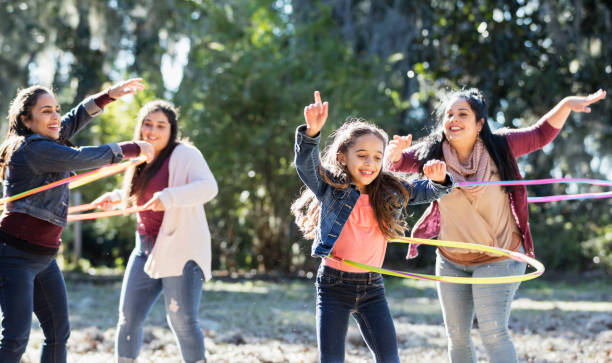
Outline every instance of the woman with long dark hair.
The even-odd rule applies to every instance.
[[[178,112],[172,103],[158,100],[145,104],[140,110],[134,136],[134,140],[143,140],[152,144],[155,151],[155,158],[149,165],[135,167],[126,173],[123,191],[118,190],[101,196],[95,203],[108,209],[113,201],[123,200],[124,204],[146,205],[147,210],[139,212],[135,246],[127,265],[121,292],[116,340],[116,356],[119,363],[136,361],[142,344],[143,322],[157,298],[163,293],[167,319],[178,343],[184,362],[205,362],[204,337],[198,323],[198,313],[203,281],[211,278],[211,246],[210,235],[203,206],[217,194],[217,183],[200,151],[185,141],[178,141]]]
[[[67,213],[69,202],[69,188],[66,184],[7,203],[0,217],[0,307],[2,319],[2,338],[0,342],[0,363],[19,362],[26,349],[31,327],[32,312],[37,316],[45,337],[41,354],[41,362],[66,362],[67,351],[66,346],[70,332],[67,295],[63,277],[55,258],[61,243],[61,233],[67,222]],[[88,98],[64,115],[60,115],[60,107],[51,89],[38,85],[29,87],[18,92],[11,104],[8,116],[9,125],[7,135],[0,148],[0,174],[4,180],[4,196],[12,196],[66,178],[75,170],[94,168],[121,161],[124,157],[136,157],[141,151],[151,160],[153,156],[152,146],[142,141],[73,148],[69,141],[70,137],[84,127],[109,103],[118,98],[144,88],[141,79],[132,79],[117,84],[102,92]]]
[[[458,181],[490,181],[522,179],[516,158],[544,147],[556,137],[571,112],[590,112],[589,105],[604,98],[606,93],[601,90],[587,97],[566,97],[534,125],[519,129],[504,129],[493,132],[487,123],[487,107],[482,93],[477,88],[453,91],[443,99],[438,108],[438,124],[432,133],[410,148],[411,138],[395,136],[389,147],[389,160],[393,169],[404,172],[421,173],[426,162],[432,159],[445,160],[450,174]],[[412,235],[416,237],[479,243],[521,252],[534,257],[533,243],[528,221],[527,195],[525,187],[476,186],[458,188],[438,201],[434,201],[413,228]],[[509,334],[508,325],[511,303],[520,282],[495,285],[469,285],[438,283],[437,287],[448,338],[449,357],[452,362],[475,362],[476,358],[470,332],[474,315],[478,318],[479,331],[491,362],[517,362],[517,355]],[[441,247],[437,249],[436,275],[471,277],[490,277],[523,274],[526,268],[526,264],[496,255],[459,249]],[[417,246],[412,244],[407,257],[417,257]]]

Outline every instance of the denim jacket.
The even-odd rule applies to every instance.
[[[71,148],[39,134],[32,134],[27,137],[11,156],[4,184],[4,196],[10,196],[69,177],[74,170],[79,170],[99,167],[107,164],[121,161],[123,157],[121,149],[117,144],[112,144],[93,147]],[[27,214],[62,227],[66,226],[67,211],[69,204],[69,187],[65,184],[9,203],[5,208],[9,211]],[[95,103],[91,96],[63,116],[61,122],[60,140],[67,140],[86,125],[91,119],[102,111]]]
[[[296,129],[295,144],[295,164],[299,177],[310,190],[315,194],[320,206],[320,216],[311,251],[312,256],[325,257],[329,256],[360,195],[359,189],[352,182],[348,188],[341,189],[333,187],[324,182],[319,172],[320,159],[319,154],[319,148],[320,134],[313,138],[309,137],[305,134],[306,125],[301,125]],[[414,204],[429,203],[449,193],[453,186],[453,178],[447,173],[447,185],[439,184],[428,179],[411,182],[402,182],[409,192],[410,198],[407,204]],[[398,208],[397,215],[400,219],[402,208]]]

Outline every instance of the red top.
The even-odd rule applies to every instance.
[[[167,188],[169,184],[169,163],[170,157],[167,157],[160,169],[157,172],[148,182],[144,191],[137,199],[137,205],[143,205],[151,199],[155,193]],[[162,223],[164,215],[164,211],[156,211],[146,210],[138,213],[138,218],[137,229],[138,233],[146,235],[155,241]]]

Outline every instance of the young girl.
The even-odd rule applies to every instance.
[[[128,262],[121,292],[116,343],[117,362],[124,363],[136,361],[142,344],[143,323],[151,308],[163,291],[167,319],[178,343],[184,362],[205,362],[204,337],[198,323],[198,313],[203,281],[211,278],[211,241],[203,205],[216,196],[218,190],[216,181],[200,151],[189,144],[178,140],[178,112],[171,103],[157,100],[147,103],[140,110],[134,136],[134,140],[144,140],[151,143],[155,151],[154,161],[149,165],[129,170],[124,181],[124,190],[107,193],[93,203],[109,208],[111,201],[121,199],[151,208],[138,214],[136,244]]]
[[[416,145],[410,148],[411,136],[395,136],[389,147],[389,160],[395,170],[417,173],[432,159],[444,159],[456,181],[493,181],[522,179],[516,158],[544,147],[556,137],[571,112],[590,112],[589,105],[605,98],[606,92],[601,90],[587,97],[567,97],[532,126],[513,130],[503,129],[493,133],[487,122],[487,107],[481,92],[475,89],[453,91],[441,103],[438,110],[439,121],[435,130]],[[505,188],[498,186],[477,186],[457,189],[431,205],[413,228],[412,235],[423,238],[438,237],[443,240],[477,242],[534,255],[533,242],[528,222],[527,192],[524,186]],[[513,297],[520,283],[485,285],[470,285],[438,283],[438,291],[448,338],[448,349],[450,362],[476,362],[476,357],[471,335],[471,325],[476,314],[479,324],[479,332],[491,362],[516,362],[518,358],[509,333],[508,324]],[[500,256],[466,250],[440,247],[437,251],[436,274],[445,276],[486,277],[517,275],[524,273],[527,264]],[[408,258],[417,257],[416,245],[411,244]]]
[[[61,242],[60,238],[62,230],[66,225],[69,192],[67,184],[8,203],[0,218],[0,307],[2,314],[2,338],[0,342],[0,363],[19,362],[28,342],[33,311],[37,316],[45,336],[41,356],[41,362],[66,362],[66,344],[70,333],[68,308],[65,284],[55,258]],[[93,168],[120,161],[125,157],[135,157],[141,151],[147,155],[149,162],[153,157],[153,148],[146,142],[112,144],[94,147],[70,148],[68,139],[85,126],[107,104],[118,98],[144,88],[141,79],[132,79],[115,85],[104,92],[88,98],[61,118],[59,107],[52,91],[42,86],[34,86],[21,90],[12,102],[8,114],[9,127],[6,138],[0,147],[0,174],[4,180],[4,196],[11,196],[68,177],[73,170]]]
[[[323,258],[317,276],[317,338],[321,362],[344,362],[344,350],[349,314],[353,315],[376,362],[399,362],[396,333],[386,299],[381,275],[343,264],[342,258],[380,267],[385,255],[387,239],[403,235],[406,225],[400,218],[402,209],[405,205],[431,202],[452,190],[452,179],[446,173],[445,163],[438,161],[430,161],[425,168],[426,176],[431,179],[408,183],[382,169],[387,137],[383,131],[370,124],[360,121],[349,121],[335,131],[333,143],[326,152],[322,163],[319,158],[319,132],[327,120],[328,102],[321,103],[320,93],[315,91],[315,103],[304,108],[306,124],[297,128],[295,146],[295,164],[299,176],[308,188],[292,206],[296,222],[307,238],[313,238],[312,255]]]

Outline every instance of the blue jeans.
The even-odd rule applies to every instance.
[[[439,298],[441,304],[448,340],[449,357],[451,362],[476,362],[476,357],[470,332],[475,313],[478,321],[480,335],[489,357],[490,362],[517,362],[517,355],[509,333],[508,324],[512,301],[520,283],[478,285],[445,283],[438,282],[437,287]],[[436,275],[471,277],[492,277],[524,274],[527,264],[509,259],[486,264],[472,265],[462,265],[454,263],[445,258],[438,252],[436,263]]]
[[[138,356],[142,343],[143,322],[160,294],[163,292],[167,320],[176,338],[184,362],[204,362],[205,356],[204,337],[198,323],[198,309],[202,292],[203,276],[201,269],[194,261],[190,261],[185,265],[181,276],[154,279],[149,277],[144,271],[144,265],[151,249],[151,239],[141,236],[137,239],[137,245],[130,256],[123,282],[120,300],[119,317],[116,340],[116,353],[120,362],[128,362],[134,360]]]
[[[342,271],[326,266],[321,265],[318,272],[316,281],[317,295],[317,307],[316,311],[317,325],[317,338],[321,363],[344,362],[345,350],[345,341],[348,329],[349,315],[353,316],[358,325],[362,335],[376,362],[399,362],[397,339],[393,322],[386,299],[382,276],[377,273],[355,273]]]
[[[42,348],[41,362],[66,362],[67,356],[67,343],[70,333],[69,318],[66,289],[63,277],[54,257],[28,253],[10,246],[0,241],[0,310],[2,314],[2,338],[0,342],[0,362],[7,363],[18,363],[26,349],[29,338],[32,321],[32,311],[36,314],[45,337]]]

